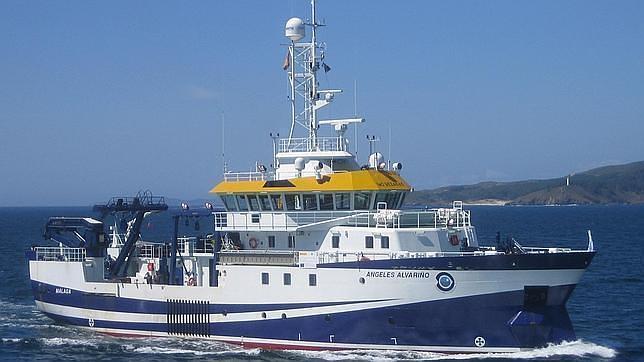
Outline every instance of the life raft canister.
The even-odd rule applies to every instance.
[[[249,240],[249,244],[252,249],[256,249],[258,245],[258,241],[255,237],[251,237]]]
[[[450,234],[449,240],[452,245],[455,246],[459,245],[460,241],[458,237],[458,234],[452,234],[451,236]]]

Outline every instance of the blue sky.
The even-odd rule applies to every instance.
[[[286,134],[289,124],[286,75],[280,68],[285,55],[283,25],[290,16],[308,16],[308,1],[216,1],[182,2],[160,1],[4,1],[0,2],[0,206],[49,205],[87,205],[120,194],[133,194],[143,188],[168,197],[187,199],[207,197],[207,191],[221,179],[221,112],[226,113],[226,156],[233,170],[250,170],[256,160],[271,163],[271,131]],[[368,120],[359,131],[359,159],[365,161],[368,147],[363,135],[376,134],[382,138],[379,149],[388,155],[388,127],[392,127],[391,158],[404,163],[403,175],[418,189],[491,180],[512,180],[553,177],[598,166],[644,160],[644,2],[640,1],[350,1],[319,0],[318,10],[327,25],[319,34],[328,44],[326,60],[333,70],[320,78],[323,87],[345,89],[324,116],[351,116],[354,112],[353,81],[358,82],[357,112]]]

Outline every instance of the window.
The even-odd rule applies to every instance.
[[[251,214],[251,223],[257,223],[257,225],[260,221],[260,214]]]
[[[371,248],[371,250],[374,246],[373,241],[373,236],[366,236],[365,239],[365,248]]]
[[[407,194],[408,193],[403,192],[402,194],[401,192],[401,196],[398,208],[402,208],[402,207],[404,203],[405,198]]]
[[[287,210],[301,210],[300,197],[300,195],[296,194],[285,194],[286,206]]]
[[[335,194],[335,205],[337,210],[346,210],[350,209],[350,194],[348,193],[337,193],[339,194]]]
[[[303,198],[303,209],[306,210],[316,210],[318,209],[317,202],[317,195],[315,194],[304,194],[302,200]]]
[[[332,248],[339,248],[340,235],[333,235],[332,238]]]
[[[249,202],[250,208],[250,210],[255,211],[260,211],[259,204],[257,197],[254,195],[247,195],[247,198]]]
[[[291,285],[291,274],[289,273],[284,273],[283,276],[283,281],[284,285]]]
[[[397,208],[396,207],[398,203],[399,197],[400,194],[397,192],[389,192],[386,198],[387,207],[391,209]]]
[[[377,209],[378,203],[382,202],[386,202],[388,193],[386,192],[378,192],[376,195],[375,202],[375,206]],[[387,204],[387,208],[389,208],[389,206],[391,205]]]
[[[271,203],[268,195],[264,194],[261,194],[257,197],[259,197],[260,205],[263,211],[271,211]]]
[[[315,274],[309,274],[309,285],[312,286],[316,286],[317,284],[317,275]]]
[[[273,235],[269,235],[268,238],[268,247],[271,248],[275,248],[275,236]]]
[[[288,238],[288,248],[295,248],[295,236],[293,235],[289,235]]]
[[[389,247],[389,236],[381,236],[380,245],[381,243],[381,248],[386,249],[390,248]]]
[[[354,195],[354,209],[359,210],[368,210],[370,205],[371,193],[369,192],[356,192]]]
[[[333,194],[320,194],[319,197],[319,202],[320,210],[333,210]]]
[[[281,210],[285,209],[283,207],[282,195],[280,194],[272,194],[271,196],[270,194],[271,205],[272,203],[273,210]]]
[[[261,275],[261,279],[262,285],[268,285],[269,283],[269,274],[265,272],[262,272]]]
[[[235,197],[232,195],[223,195],[225,196],[221,196],[221,198],[223,202],[226,209],[226,210],[231,211],[237,211],[237,206],[235,201]]]
[[[248,211],[248,207],[245,196],[243,195],[237,195],[237,200],[239,207],[239,211]]]

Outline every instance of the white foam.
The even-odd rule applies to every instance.
[[[428,352],[400,351],[361,350],[345,351],[294,351],[290,353],[302,355],[308,359],[314,358],[332,361],[349,360],[384,361],[409,360],[415,360],[419,359],[428,360],[456,360],[479,359],[526,359],[560,357],[568,356],[577,357],[594,356],[607,359],[613,358],[618,354],[615,350],[610,348],[581,340],[570,342],[565,342],[555,345],[548,345],[547,347],[526,351],[506,353],[447,354]]]

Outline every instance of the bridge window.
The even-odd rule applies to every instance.
[[[295,236],[293,235],[289,235],[288,238],[288,248],[295,248]]]
[[[270,197],[271,202],[273,210],[282,210],[284,209],[283,205],[282,196],[281,194],[271,194]]]
[[[301,210],[300,195],[298,194],[285,194],[286,206],[287,210]]]
[[[374,242],[374,240],[373,236],[366,236],[365,239],[365,248],[369,248],[373,249],[374,245],[373,240]]]
[[[248,205],[246,199],[247,198],[243,195],[237,195],[237,199],[239,211],[248,211]]]
[[[317,195],[315,194],[304,194],[303,197],[303,202],[304,210],[316,210],[318,209],[317,200]]]
[[[260,205],[263,211],[271,211],[271,203],[268,195],[266,194],[261,194],[257,196],[259,197]]]
[[[405,198],[407,194],[406,192],[402,192],[401,195],[398,208],[402,208],[402,207],[404,203]]]
[[[332,238],[332,248],[339,248],[340,236],[338,235],[333,235]]]
[[[354,195],[354,209],[359,210],[368,210],[370,205],[371,193],[369,192],[356,192]]]
[[[389,236],[381,236],[381,248],[386,249],[390,248],[389,247]]]
[[[262,285],[268,285],[269,283],[269,274],[266,272],[262,272],[261,275],[261,279]]]
[[[227,211],[237,211],[237,206],[235,201],[235,197],[232,195],[222,195],[221,198]]]
[[[309,285],[312,286],[316,286],[317,284],[317,275],[315,274],[309,274]]]
[[[268,238],[268,247],[271,248],[275,248],[275,236],[273,235],[269,235]]]
[[[333,210],[333,194],[319,194],[319,202],[320,210]]]
[[[251,212],[252,211],[258,211],[260,210],[259,206],[259,202],[256,196],[254,195],[247,195],[247,198],[249,202]]]
[[[348,193],[339,193],[335,194],[335,206],[337,210],[349,210],[350,208],[350,194]]]
[[[289,273],[284,273],[283,276],[283,284],[286,285],[291,285],[291,274]]]

